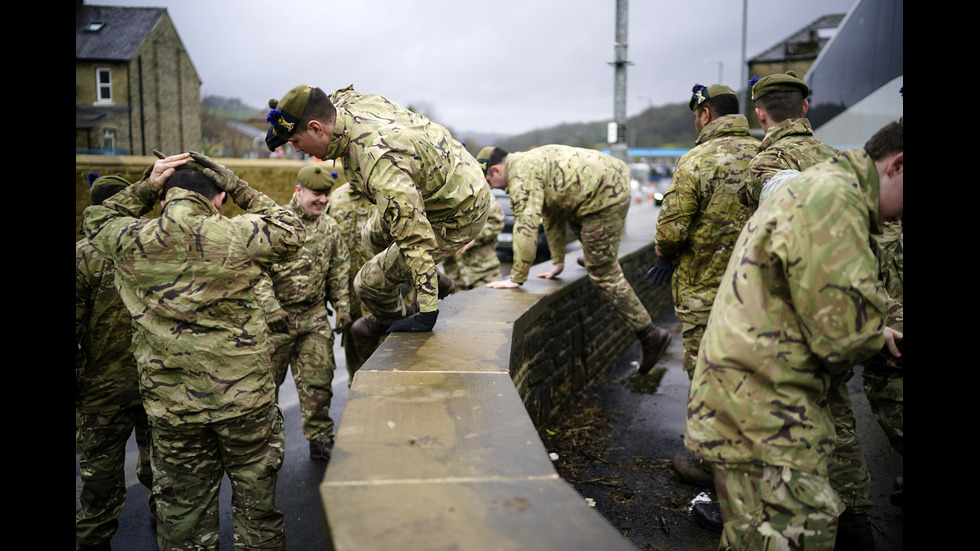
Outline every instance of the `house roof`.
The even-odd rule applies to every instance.
[[[846,14],[828,14],[820,17],[750,60],[749,63],[757,63],[771,61],[779,61],[797,58],[814,58],[829,40],[833,33],[821,32],[828,30],[837,29]],[[792,45],[811,43],[815,41],[819,42],[819,47],[813,49],[807,48],[795,49]]]
[[[157,23],[166,13],[166,8],[145,8],[78,5],[76,9],[76,59],[96,59],[125,61],[131,59],[137,50]],[[104,25],[97,31],[88,30],[89,25],[99,21]]]

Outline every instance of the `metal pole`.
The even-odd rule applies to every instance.
[[[629,63],[627,55],[628,40],[627,36],[628,26],[628,0],[616,0],[616,23],[614,52],[615,56],[612,64],[614,68],[614,121],[616,125],[616,141],[610,144],[610,149],[613,156],[628,162],[628,155],[626,125],[626,112],[627,78],[626,67]]]

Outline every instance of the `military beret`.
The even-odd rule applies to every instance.
[[[335,186],[344,183],[339,181],[343,172],[342,166],[338,172],[337,167],[324,166],[320,164],[312,164],[303,168],[298,172],[297,179],[302,186],[308,189],[329,194]]]
[[[801,91],[803,98],[809,97],[809,88],[803,81],[799,79],[794,71],[788,71],[784,74],[776,74],[767,76],[760,79],[755,77],[749,81],[752,89],[752,99],[756,100],[769,93],[779,91]]]
[[[105,185],[113,185],[127,187],[131,184],[119,174],[99,177],[97,173],[92,173],[88,175],[90,187],[94,190],[97,187]],[[96,176],[93,180],[92,176]]]
[[[266,142],[271,152],[286,143],[296,130],[296,126],[302,117],[308,101],[312,87],[308,85],[298,85],[289,90],[280,100],[270,99],[269,104],[270,110],[266,119],[271,125],[266,137]]]
[[[734,91],[728,86],[721,84],[714,84],[709,86],[705,86],[700,84],[695,84],[692,90],[692,96],[689,102],[689,107],[693,112],[706,101],[712,98],[728,94],[735,95]]]
[[[481,149],[476,158],[476,159],[485,175],[488,169],[487,164],[492,153],[495,148],[494,146],[488,146]]]

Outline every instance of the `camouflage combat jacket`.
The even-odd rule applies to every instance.
[[[759,142],[750,136],[747,120],[743,115],[725,115],[704,126],[697,139],[697,146],[680,158],[660,209],[655,237],[658,250],[674,264],[671,283],[676,315],[681,321],[697,325],[705,324],[734,245],[742,228],[752,211],[738,200],[739,190],[744,186],[749,164],[757,150]]]
[[[361,228],[367,223],[375,209],[374,205],[364,196],[353,190],[349,183],[345,183],[332,191],[326,212],[338,223],[342,238],[348,248],[350,260],[349,279],[349,298],[352,315],[355,319],[363,315],[369,314],[363,306],[358,297],[354,288],[354,279],[359,271],[374,255],[362,238]]]
[[[224,218],[204,195],[177,188],[169,190],[160,218],[140,219],[156,202],[159,193],[145,180],[128,187],[100,205],[87,208],[83,216],[84,229],[94,247],[115,264],[121,297],[134,320],[133,349],[137,362],[144,405],[151,423],[162,422],[173,425],[207,423],[235,418],[273,404],[276,386],[270,371],[269,345],[264,315],[253,288],[272,263],[284,261],[300,248],[306,231],[295,216],[255,189],[247,187],[237,202],[247,213],[233,218]]]
[[[322,317],[323,323],[327,323],[326,301],[328,297],[335,310],[350,312],[349,289],[350,256],[337,222],[327,214],[312,216],[302,210],[295,194],[286,208],[300,220],[306,229],[306,237],[300,251],[287,261],[274,264],[255,290],[267,314],[282,308],[294,316],[311,317]]]
[[[364,196],[353,190],[349,183],[345,183],[332,191],[327,207],[327,212],[337,223],[351,259],[350,280],[353,281],[354,277],[363,265],[369,261],[374,255],[363,241],[361,230],[362,226],[367,223],[375,209],[374,205]]]
[[[80,239],[76,244],[76,409],[84,414],[114,411],[137,405],[140,401],[136,363],[131,348],[131,317],[115,288],[113,267],[91,245],[87,239]]]
[[[839,151],[815,138],[809,120],[805,118],[786,119],[769,128],[759,148],[758,153],[749,165],[749,183],[747,187],[750,199],[749,205],[758,206],[762,184],[781,170],[795,170],[802,171],[818,163],[834,157]]]
[[[412,271],[421,312],[437,310],[437,268],[431,254],[438,248],[434,232],[440,228],[461,229],[482,222],[493,198],[488,185],[475,159],[445,128],[381,96],[358,93],[349,87],[335,92],[329,96],[337,111],[334,132],[324,159],[341,158],[350,185],[373,202]]]
[[[881,350],[887,299],[878,282],[878,264],[869,245],[870,233],[878,231],[878,177],[873,162],[860,148],[813,167],[776,190],[746,224],[721,285],[704,336],[690,392],[684,444],[697,455],[712,462],[731,463],[752,462],[826,475],[835,445],[835,433],[826,398],[831,377]]]
[[[553,263],[564,262],[567,222],[579,222],[587,216],[630,201],[630,170],[623,161],[598,151],[561,145],[547,145],[524,152],[509,154],[505,161],[507,189],[514,215],[513,240],[513,261],[510,279],[517,283],[524,283],[536,255],[538,225],[543,222]]]

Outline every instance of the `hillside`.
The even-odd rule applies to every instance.
[[[679,103],[648,108],[641,113],[629,118],[627,122],[628,141],[629,147],[692,147],[695,136],[691,113],[686,104]],[[495,145],[509,151],[519,151],[545,144],[560,144],[581,147],[602,148],[607,147],[607,120],[587,123],[564,123],[553,127],[535,130],[500,140]]]
[[[466,143],[467,149],[475,153],[487,145],[494,145],[510,151],[520,151],[546,144],[559,144],[592,148],[603,148],[609,146],[606,141],[608,121],[564,123],[549,128],[539,129],[513,136],[494,135],[477,131],[452,131],[454,136]],[[691,113],[686,104],[679,103],[652,107],[628,119],[627,126],[629,137],[628,142],[631,147],[692,147],[695,136]],[[207,96],[201,101],[205,116],[220,120],[245,121],[263,109],[244,105],[240,99],[215,96]]]

